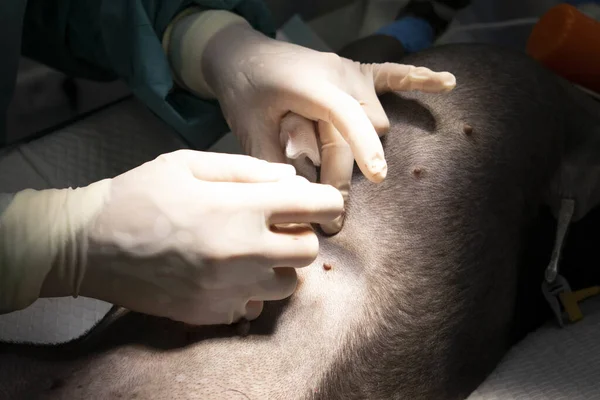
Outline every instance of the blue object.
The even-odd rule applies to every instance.
[[[382,28],[375,33],[377,34],[391,36],[401,42],[406,52],[411,53],[417,52],[428,48],[432,46],[435,38],[433,27],[425,20],[421,18],[411,17],[404,17]]]
[[[242,16],[256,29],[272,37],[276,35],[268,10],[261,0],[1,0],[0,5],[0,104],[0,147],[6,143],[6,128],[5,123],[6,107],[13,92],[19,53],[76,77],[107,81],[121,79],[127,83],[136,97],[145,103],[151,110],[172,127],[194,148],[206,149],[228,130],[217,101],[203,101],[175,87],[167,58],[161,44],[161,39],[170,21],[182,10],[191,6],[199,6],[205,9],[220,9],[232,11]]]

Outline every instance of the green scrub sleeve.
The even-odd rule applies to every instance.
[[[145,103],[147,107],[178,132],[193,148],[205,149],[215,142],[228,129],[217,102],[200,99],[175,86],[167,57],[161,43],[163,34],[171,20],[180,12],[189,6],[198,6],[204,9],[220,9],[234,12],[242,16],[256,29],[272,37],[276,34],[269,12],[261,0],[28,0],[24,22],[22,46],[22,54],[73,76],[96,80],[110,80],[121,79],[127,83],[136,97]]]

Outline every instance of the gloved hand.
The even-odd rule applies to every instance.
[[[426,68],[394,64],[360,64],[333,54],[320,52],[272,39],[252,29],[246,21],[231,13],[215,10],[196,13],[190,12],[174,21],[163,39],[177,82],[200,97],[218,99],[229,126],[240,141],[245,152],[250,155],[274,162],[286,162],[279,136],[280,124],[283,117],[290,112],[319,123],[322,165],[320,181],[337,187],[347,198],[354,159],[367,178],[374,182],[380,182],[385,178],[387,170],[383,149],[377,134],[384,134],[389,128],[389,121],[376,95],[389,91],[418,90],[429,92],[442,92],[450,90],[455,86],[455,76],[446,72],[436,73]],[[341,227],[342,220],[323,226],[325,232],[336,233]]]
[[[40,294],[45,297],[80,295],[103,300],[136,311],[194,324],[230,323],[244,317],[252,320],[259,315],[264,301],[282,299],[292,295],[296,285],[295,269],[309,265],[318,255],[318,238],[306,223],[322,223],[334,219],[343,210],[343,198],[332,186],[311,183],[295,175],[294,168],[288,165],[274,164],[246,156],[198,152],[184,150],[167,154],[119,176],[75,190],[26,191],[18,193],[0,220],[1,255],[0,276],[11,278],[10,283],[0,282],[0,312],[30,305]],[[290,227],[272,228],[277,224],[302,224]]]

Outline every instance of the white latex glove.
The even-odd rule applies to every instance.
[[[103,300],[136,311],[194,324],[232,323],[242,317],[253,319],[259,315],[264,301],[282,299],[291,295],[297,286],[295,268],[307,266],[317,257],[318,238],[306,223],[322,223],[334,219],[343,209],[343,198],[334,187],[310,183],[297,175],[290,165],[274,164],[246,156],[198,152],[183,150],[163,155],[115,178],[98,182],[84,188],[40,191],[28,190],[17,194],[0,219],[1,254],[0,277],[11,279],[0,282],[0,311],[5,312],[29,306],[40,294],[44,297],[80,295]],[[291,224],[296,226],[275,229],[272,225]]]
[[[426,68],[395,64],[361,64],[330,53],[319,52],[289,43],[273,40],[251,28],[247,22],[234,14],[224,11],[208,11],[197,13],[189,10],[173,22],[163,39],[176,78],[180,84],[201,97],[218,99],[227,122],[247,154],[274,162],[286,162],[279,136],[280,126],[283,117],[290,112],[319,123],[322,165],[320,181],[337,187],[347,198],[354,159],[367,178],[374,182],[381,182],[388,171],[378,134],[385,134],[389,128],[389,121],[376,95],[389,91],[418,90],[429,92],[443,92],[451,90],[455,85],[455,77],[447,72],[436,73]],[[335,223],[324,226],[324,230],[333,233],[340,230],[342,222],[340,217]]]

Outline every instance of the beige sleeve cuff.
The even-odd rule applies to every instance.
[[[221,30],[231,25],[240,23],[249,24],[245,19],[234,13],[222,10],[212,10],[204,11],[196,7],[191,7],[178,14],[168,26],[163,37],[163,48],[168,57],[175,82],[201,98],[214,99],[215,95],[205,80],[202,71],[202,56],[211,38]]]
[[[54,189],[39,191],[29,189],[17,193],[0,218],[0,314],[14,311],[25,308],[37,300],[47,277],[51,271],[55,281],[63,287],[52,288],[51,292],[64,295],[77,295],[85,269],[85,252],[88,246],[77,238],[98,212],[103,204],[108,194],[110,181],[104,180],[81,189]]]

